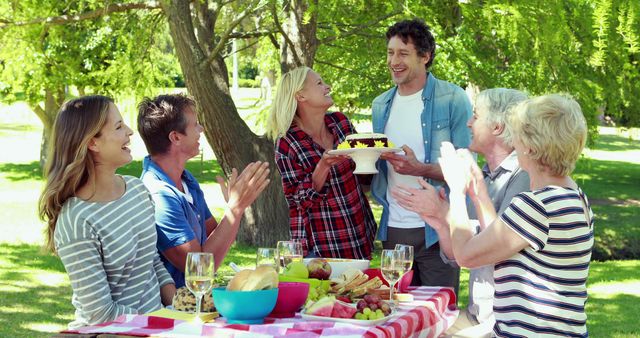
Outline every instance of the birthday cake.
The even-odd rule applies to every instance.
[[[364,148],[382,148],[393,147],[392,141],[391,143],[385,134],[377,133],[360,133],[348,135],[342,143],[338,145],[337,149]]]

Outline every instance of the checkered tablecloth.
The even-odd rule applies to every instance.
[[[223,318],[218,318],[215,322],[199,325],[185,321],[142,315],[122,315],[114,321],[63,332],[84,334],[89,333],[105,333],[137,336],[174,337],[212,336],[219,337],[248,337],[252,338],[267,337],[285,337],[289,338],[310,337],[436,337],[443,333],[457,319],[458,311],[455,306],[455,295],[450,288],[419,287],[410,289],[410,293],[414,296],[414,301],[400,303],[396,315],[381,325],[369,327],[337,322],[323,321],[309,321],[302,318],[298,313],[296,317],[283,319],[265,318],[265,324],[253,325],[227,324]]]

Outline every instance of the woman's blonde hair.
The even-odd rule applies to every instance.
[[[49,149],[45,171],[46,183],[39,200],[39,217],[47,223],[46,237],[47,241],[46,248],[55,253],[55,246],[53,237],[57,220],[63,205],[69,198],[95,174],[95,163],[87,148],[92,138],[99,136],[100,131],[107,121],[109,104],[113,102],[110,98],[103,96],[88,96],[71,100],[63,104],[57,116]]]
[[[272,105],[270,114],[267,125],[267,134],[271,139],[275,140],[279,137],[284,135],[290,127],[296,115],[297,105],[296,94],[303,89],[307,74],[312,70],[308,67],[304,66],[292,70],[284,74],[278,86],[274,101]]]
[[[508,127],[514,140],[519,141],[525,148],[529,148],[528,156],[553,175],[560,176],[569,176],[574,169],[576,162],[580,156],[585,145],[587,137],[587,125],[580,106],[573,98],[558,94],[550,94],[527,100],[519,104],[512,113]]]

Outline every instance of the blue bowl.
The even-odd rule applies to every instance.
[[[276,304],[278,293],[277,288],[267,290],[247,291],[228,291],[223,287],[213,289],[212,294],[215,306],[220,315],[226,318],[227,322],[233,324],[262,324],[265,318],[274,308]]]

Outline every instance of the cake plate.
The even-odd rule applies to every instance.
[[[331,155],[347,155],[351,157],[356,164],[356,169],[354,170],[354,174],[376,174],[378,171],[375,166],[376,162],[382,153],[393,152],[402,152],[402,148],[392,148],[373,147],[369,148],[358,148],[338,149],[327,151]]]

